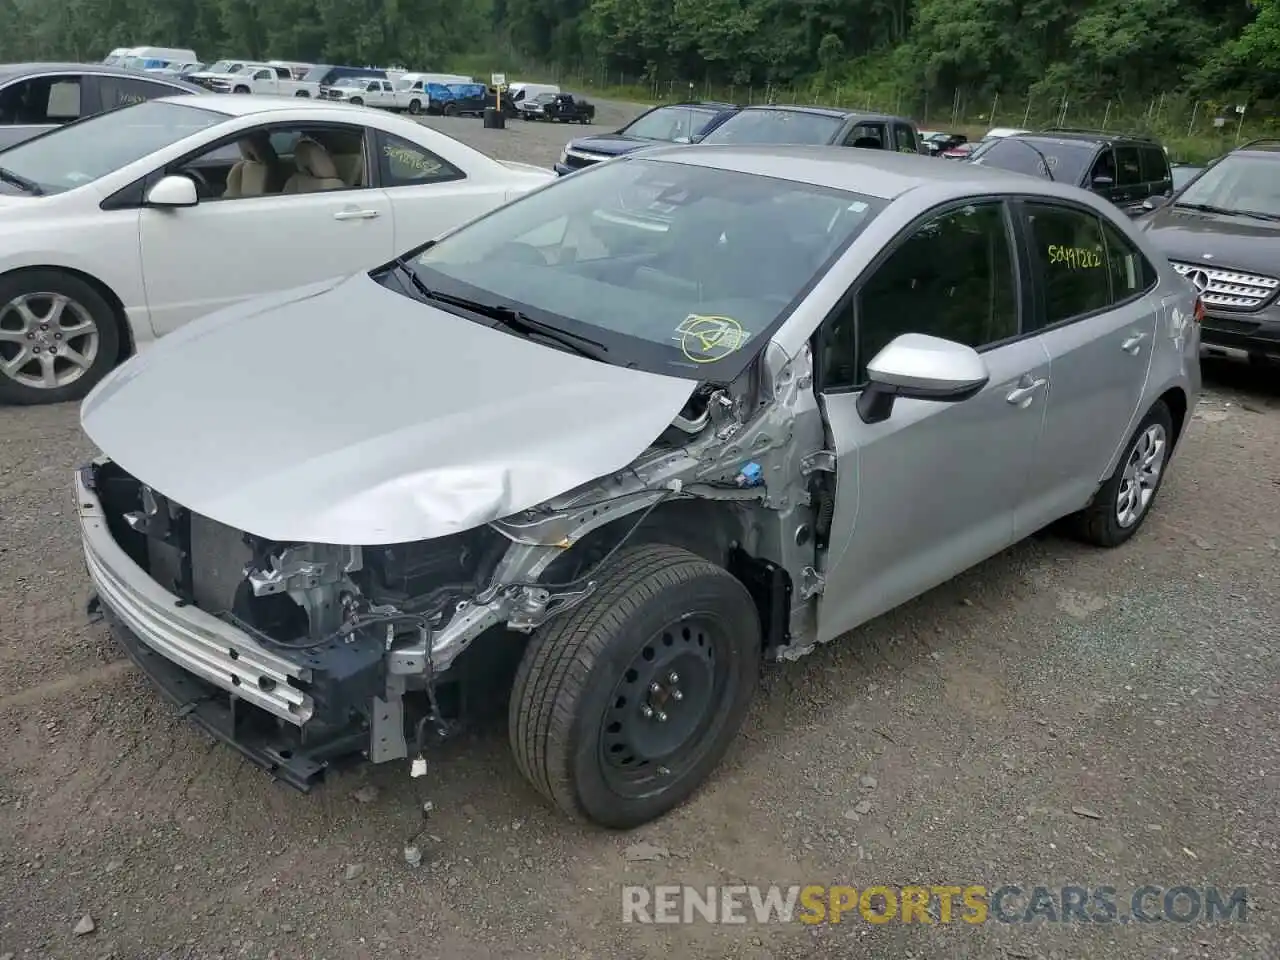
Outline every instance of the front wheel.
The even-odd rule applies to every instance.
[[[309,98],[309,93],[304,90],[300,90],[295,92],[295,97],[305,98]]]
[[[587,600],[537,630],[518,670],[509,706],[509,734],[517,766],[535,788],[568,815],[618,830],[652,821],[692,795],[721,761],[746,715],[760,671],[762,643],[759,620],[747,589],[725,570],[683,549],[663,544],[630,547],[592,576],[597,586]]]
[[[1174,438],[1172,419],[1169,409],[1163,401],[1157,401],[1138,425],[1112,475],[1101,486],[1088,506],[1068,519],[1072,532],[1082,541],[1101,547],[1116,547],[1130,539],[1145,521],[1163,480]]]
[[[77,276],[54,270],[28,270],[0,278],[0,402],[24,405],[48,404],[81,399],[113,366],[119,353],[121,330],[115,312],[98,291]]]
[[[363,99],[358,97],[354,97],[349,100],[351,105],[362,106],[364,103]]]
[[[242,85],[238,85],[234,88],[233,92],[237,94],[250,94],[250,88],[246,86]]]
[[[412,115],[419,115],[422,111],[422,106],[420,101],[416,99],[410,101],[408,108],[408,112]]]

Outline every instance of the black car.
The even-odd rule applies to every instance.
[[[922,135],[923,139],[923,146],[930,156],[938,156],[947,151],[968,143],[967,135],[962,134],[942,132],[930,132]]]
[[[779,106],[747,106],[726,119],[712,130],[693,138],[694,142],[710,144],[741,144],[745,145],[788,144],[838,145],[919,154],[921,150],[917,130],[911,121],[896,116],[816,106]]]
[[[1200,293],[1205,312],[1201,327],[1201,343],[1205,353],[1230,355],[1260,363],[1280,361],[1280,169],[1280,139],[1253,140],[1214,161],[1178,193],[1136,223]]]
[[[207,92],[204,88],[175,78],[159,77],[138,71],[96,64],[51,63],[0,64],[0,150],[72,121],[124,105],[158,97]]]
[[[711,101],[694,101],[683,103],[659,105],[647,111],[613,133],[575,139],[569,142],[554,168],[557,173],[563,175],[598,162],[658,143],[671,142],[689,142],[699,135],[704,135],[741,109],[738,105]]]
[[[1169,196],[1174,188],[1167,153],[1157,140],[1140,136],[1058,128],[1044,130],[992,139],[983,144],[968,157],[967,162],[1028,174],[1078,186],[1096,193],[1135,216],[1142,212],[1144,202],[1153,197]]]
[[[575,122],[587,125],[594,120],[595,106],[580,96],[567,93],[543,93],[529,100],[522,101],[518,106],[520,114],[524,120],[546,120],[550,122]]]

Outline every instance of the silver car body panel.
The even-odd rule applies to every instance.
[[[360,274],[337,284],[229,308],[183,327],[111,373],[82,404],[82,425],[88,436],[126,470],[172,500],[221,523],[278,541],[371,545],[435,538],[500,519],[626,466],[648,447],[684,406],[696,383],[596,362],[461,319],[399,294]],[[266,391],[234,388],[236,382],[270,384]]]
[[[688,401],[694,382],[610,367],[484,328],[385,290],[364,276],[265,299],[185,327],[122,368],[84,401],[83,426],[106,454],[148,486],[230,526],[275,539],[368,545],[437,537],[486,522],[510,542],[486,586],[460,603],[433,629],[387,650],[387,704],[429,670],[442,670],[491,626],[529,632],[594,590],[591,579],[560,587],[537,584],[550,565],[597,527],[669,500],[725,501],[741,523],[734,540],[747,553],[783,568],[794,586],[787,641],[770,653],[792,660],[993,555],[1051,520],[1083,508],[1111,472],[1139,419],[1168,391],[1179,391],[1189,416],[1200,387],[1194,291],[1115,208],[1084,191],[998,171],[885,152],[814,148],[711,148],[679,146],[645,152],[650,159],[706,164],[852,189],[892,201],[833,265],[763,347],[755,403],[718,392],[683,446],[653,446]],[[1122,232],[1158,271],[1152,290],[1121,306],[982,351],[988,381],[977,394],[959,403],[898,398],[889,419],[868,425],[855,410],[858,394],[815,392],[811,336],[889,243],[936,206],[979,197],[1057,198],[1088,210]],[[834,473],[834,520],[827,549],[814,549],[813,474]],[[199,618],[185,607],[142,625],[158,632],[141,638],[162,653]],[[405,756],[403,730],[374,718],[377,760]],[[137,565],[115,566],[89,565],[96,585],[147,576]],[[766,482],[740,490],[726,483],[747,460],[757,465]],[[236,390],[236,382],[269,385],[271,392]],[[353,342],[378,356],[372,368]],[[242,634],[239,649],[257,646]]]

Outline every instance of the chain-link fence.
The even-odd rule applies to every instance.
[[[1177,160],[1205,160],[1251,138],[1280,135],[1279,104],[1265,103],[1243,104],[1215,102],[1171,92],[1148,97],[1104,97],[1075,95],[1069,90],[1054,91],[1030,90],[1012,94],[977,94],[959,90],[931,94],[891,87],[869,90],[838,82],[811,81],[798,85],[751,84],[723,85],[673,78],[642,78],[600,68],[551,70],[555,82],[587,92],[654,102],[706,99],[751,105],[771,103],[823,105],[896,114],[913,119],[921,129],[953,129],[973,137],[995,126],[1032,129],[1060,127],[1158,136]]]

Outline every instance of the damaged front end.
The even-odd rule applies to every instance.
[[[592,593],[592,571],[624,544],[647,538],[679,543],[723,563],[748,587],[759,609],[767,643],[777,656],[811,639],[815,547],[823,541],[820,485],[810,486],[812,452],[823,448],[822,422],[813,397],[809,350],[792,359],[771,344],[738,384],[700,387],[668,429],[631,465],[524,511],[468,530],[421,541],[370,546],[273,541],[230,527],[174,502],[106,457],[80,470],[76,480],[87,567],[113,631],[135,661],[193,720],[293,786],[308,790],[336,759],[356,752],[377,763],[420,755],[428,736],[446,735],[469,712],[467,698],[510,677],[529,633]]]

